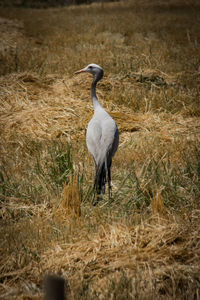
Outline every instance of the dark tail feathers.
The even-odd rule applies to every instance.
[[[98,166],[97,165],[96,170],[94,186],[97,192],[97,194],[105,193],[106,176],[106,174],[105,163],[102,164],[104,165]]]

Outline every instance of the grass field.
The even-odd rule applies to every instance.
[[[200,6],[197,1],[166,0],[138,1],[113,2],[60,8],[37,9],[5,8],[0,9],[0,135],[1,139],[0,150],[0,299],[43,299],[43,281],[46,274],[59,274],[66,280],[66,299],[200,299],[200,78]],[[91,76],[85,75],[73,76],[74,72],[92,62],[104,67],[105,76],[96,89],[101,103],[116,121],[120,132],[120,144],[114,159],[112,169],[113,198],[109,199],[106,194],[98,206],[93,207],[93,162],[85,145],[85,130],[93,112],[90,97]]]

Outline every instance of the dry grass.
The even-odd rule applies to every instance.
[[[0,291],[1,299],[41,299],[43,295],[43,277],[49,273],[61,274],[66,280],[66,293],[70,299],[199,299],[200,277],[200,244],[199,219],[200,215],[199,188],[200,184],[199,143],[200,130],[199,89],[200,72],[199,37],[199,4],[191,1],[164,1],[154,0],[110,3],[75,6],[42,10],[5,8],[0,11],[0,61],[1,65],[0,90],[1,105],[0,112],[1,160],[0,213],[1,221],[0,238],[1,242]],[[113,162],[113,198],[109,200],[106,195],[98,207],[93,207],[93,162],[85,146],[85,130],[92,113],[90,97],[91,76],[73,76],[73,72],[91,62],[103,65],[105,76],[98,86],[98,95],[102,104],[115,119],[120,130],[120,145]]]

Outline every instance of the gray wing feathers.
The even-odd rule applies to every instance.
[[[89,122],[87,132],[86,141],[89,152],[91,153],[97,165],[102,164],[105,160],[106,158],[111,159],[115,152],[116,152],[118,145],[118,130],[116,125],[113,119],[110,116],[110,118],[103,122],[93,119]]]
[[[112,157],[116,151],[118,146],[119,138],[118,130],[116,125],[113,119],[105,112],[104,114],[100,114],[100,119],[98,115],[94,115],[88,125],[86,139],[87,146],[89,151],[92,155],[94,159],[95,165],[95,179],[94,186],[98,194],[105,191],[106,175],[108,172],[109,190],[109,194],[111,189],[110,180],[111,179],[110,174],[110,169],[112,162]]]
[[[87,146],[89,151],[93,157],[95,161],[97,160],[101,143],[100,143],[102,135],[102,130],[100,125],[99,122],[92,119],[89,123],[88,125],[86,139]]]

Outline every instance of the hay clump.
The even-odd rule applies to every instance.
[[[70,178],[68,185],[64,185],[62,198],[58,204],[55,203],[53,212],[56,218],[56,219],[60,219],[67,218],[70,216],[75,217],[80,217],[81,215],[81,202],[80,195],[78,187],[78,182],[77,178],[71,175]]]

